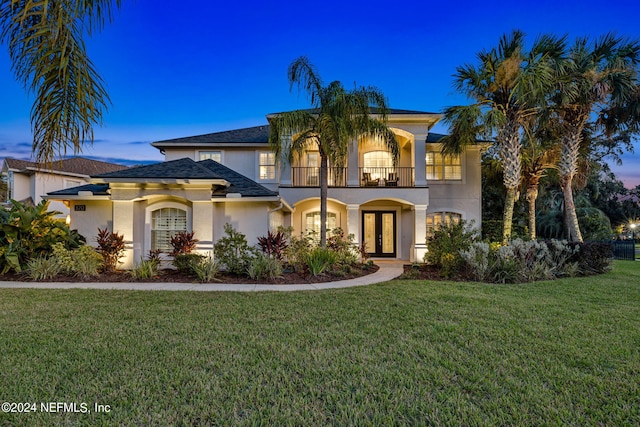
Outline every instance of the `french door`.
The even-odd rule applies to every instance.
[[[368,254],[373,257],[396,257],[396,211],[363,211],[362,216],[363,231],[362,232],[364,242],[365,242]]]

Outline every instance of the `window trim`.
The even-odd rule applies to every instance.
[[[173,208],[182,210],[186,212],[186,231],[190,233],[193,229],[192,218],[192,209],[189,204],[173,201],[161,201],[148,205],[145,209],[145,222],[144,245],[143,253],[148,254],[152,247],[151,235],[152,229],[152,213],[155,211],[166,208]],[[169,257],[169,254],[163,252],[163,257]]]
[[[202,154],[205,153],[219,153],[220,155],[220,161],[216,161],[219,162],[217,163],[224,164],[224,151],[222,150],[197,150],[197,160],[200,161],[205,160],[207,159],[202,159]]]
[[[434,158],[434,163],[430,165],[427,161],[427,156],[431,153],[438,155],[440,155],[440,149],[436,148],[436,149],[429,147],[428,146],[425,155],[425,176],[428,183],[438,184],[447,183],[464,183],[465,179],[464,157],[464,153],[452,156],[441,156],[442,160],[442,163],[436,163]],[[444,169],[446,165],[445,159],[457,157],[459,160],[460,174],[460,178],[452,179],[445,179],[444,175],[445,173]],[[429,178],[429,168],[431,167],[434,172],[437,166],[442,166],[442,172],[443,176],[441,179],[435,178]],[[458,166],[457,164],[453,164],[449,166]]]
[[[277,182],[278,176],[277,160],[275,155],[276,154],[269,150],[260,150],[256,152],[256,181],[264,183],[273,183]],[[262,167],[273,167],[273,178],[261,178],[260,172]],[[261,154],[266,154],[273,157],[273,164],[261,164]]]
[[[311,214],[320,214],[320,210],[313,208],[307,210],[302,213],[301,223],[303,231],[305,235],[309,235],[309,231],[306,227],[307,223],[307,216]],[[333,228],[340,228],[340,213],[336,211],[327,209],[327,222],[329,222],[329,215],[335,215],[336,226]],[[333,229],[327,226],[327,232]],[[318,231],[317,239],[319,240],[319,229]]]

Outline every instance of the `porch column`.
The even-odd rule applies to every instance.
[[[112,232],[123,235],[125,244],[125,251],[124,256],[119,260],[122,262],[118,267],[125,269],[129,269],[133,267],[135,259],[134,256],[134,252],[136,249],[140,251],[141,242],[134,242],[134,201],[127,201],[113,200],[113,219]]]
[[[192,204],[192,230],[194,233],[194,238],[199,240],[196,247],[197,252],[207,256],[213,249],[213,203],[210,201],[194,201]]]
[[[348,226],[347,234],[354,234],[354,245],[358,248],[360,247],[361,239],[360,235],[359,206],[358,204],[347,204],[347,228]]]
[[[414,228],[413,245],[410,262],[422,262],[423,258],[427,251],[426,238],[427,233],[426,224],[426,215],[427,205],[416,205],[413,207],[414,215]]]
[[[348,161],[347,168],[348,166],[347,177],[347,186],[352,187],[359,187],[360,183],[359,168],[359,158],[358,141],[351,141],[348,156]]]
[[[415,187],[427,187],[426,172],[426,142],[427,134],[415,134],[415,143],[413,144],[414,150],[415,174]]]

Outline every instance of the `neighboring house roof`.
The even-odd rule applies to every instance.
[[[433,133],[430,132],[427,136],[426,142],[429,143],[436,143],[446,136],[446,135],[443,134]]]
[[[243,197],[277,197],[278,193],[270,190],[250,179],[212,160],[206,160],[197,162],[189,158],[181,159],[143,166],[129,168],[125,170],[102,174],[91,177],[98,182],[91,184],[56,191],[48,193],[49,196],[75,196],[84,191],[90,191],[95,195],[108,195],[109,182],[126,182],[130,180],[134,182],[142,182],[149,180],[175,179],[180,180],[202,180],[206,181],[215,180],[228,183],[228,186],[220,185],[215,187],[212,197],[225,197],[229,194],[239,194]]]
[[[49,164],[42,164],[34,162],[10,158],[4,158],[5,162],[8,169],[15,171],[27,173],[34,173],[38,171],[90,176],[92,175],[127,169],[127,166],[120,165],[79,157],[75,157],[52,162]]]

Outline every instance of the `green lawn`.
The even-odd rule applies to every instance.
[[[613,272],[603,276],[519,285],[401,281],[351,289],[292,293],[223,293],[0,289],[0,401],[37,403],[38,413],[0,414],[0,425],[394,425],[596,425],[619,426],[640,424],[640,263],[617,261]],[[40,402],[70,402],[109,405],[110,413],[41,413]]]

